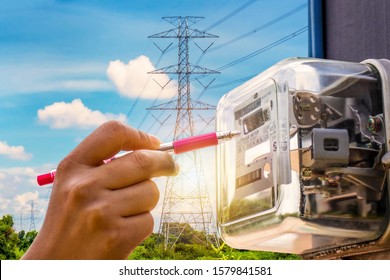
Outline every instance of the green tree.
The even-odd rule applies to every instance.
[[[20,250],[26,252],[34,240],[38,233],[36,230],[30,231],[26,233],[25,232],[24,230],[23,230],[18,233],[19,239],[19,241],[18,246]]]
[[[17,259],[18,246],[19,242],[19,237],[18,235],[13,228],[14,223],[11,215],[4,215],[0,220],[0,259],[4,260],[9,259]]]
[[[218,248],[212,245],[206,246],[204,243],[200,242],[202,233],[193,229],[190,225],[182,227],[182,235],[177,241],[172,250],[165,250],[163,242],[163,236],[160,234],[153,234],[142,242],[139,246],[135,248],[129,258],[133,260],[203,260],[208,259],[231,260],[262,260],[266,259],[271,260],[300,259],[298,255],[276,253],[270,252],[250,251],[233,249],[221,241],[221,244]]]

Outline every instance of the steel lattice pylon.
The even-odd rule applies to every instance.
[[[214,225],[213,213],[203,172],[202,162],[198,150],[193,152],[175,156],[175,160],[179,163],[181,170],[180,174],[175,177],[168,177],[165,190],[159,231],[164,237],[164,244],[166,249],[172,249],[188,225],[202,233],[196,237],[199,241],[207,244],[212,243],[217,246],[218,240],[213,229]],[[216,38],[216,36],[190,27],[203,18],[201,17],[178,17],[164,17],[163,19],[175,26],[173,29],[149,36],[149,38],[173,38],[178,39],[178,61],[177,65],[173,65],[150,72],[152,74],[174,74],[178,75],[178,92],[177,99],[173,101],[149,108],[147,110],[172,110],[176,111],[176,119],[173,140],[186,137],[195,136],[195,130],[192,112],[194,110],[206,110],[215,109],[215,107],[199,101],[193,101],[191,98],[190,85],[190,76],[196,74],[214,74],[219,72],[198,66],[194,66],[189,63],[189,39],[198,38]]]

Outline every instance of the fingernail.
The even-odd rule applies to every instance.
[[[176,161],[175,164],[175,170],[177,176],[180,172],[180,166]]]
[[[157,137],[153,135],[149,135],[151,143],[157,148],[159,147],[161,143],[158,137]]]

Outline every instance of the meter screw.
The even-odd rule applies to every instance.
[[[311,178],[312,174],[312,173],[311,169],[307,168],[303,168],[301,172],[302,179],[307,180],[309,180]]]
[[[367,125],[368,130],[374,133],[377,133],[381,131],[382,127],[382,121],[381,117],[377,116],[370,116],[368,120]]]
[[[390,169],[390,152],[389,152],[385,154],[384,155],[381,160],[383,167],[383,168],[388,169]]]

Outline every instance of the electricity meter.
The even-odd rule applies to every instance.
[[[227,244],[236,248],[244,249],[305,254],[371,242],[378,247],[390,246],[388,169],[390,164],[389,152],[390,118],[389,83],[390,61],[370,59],[359,63],[307,58],[291,58],[280,62],[222,97],[217,108],[216,131],[239,130],[241,135],[217,147],[217,212],[219,233]]]

